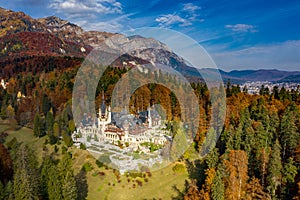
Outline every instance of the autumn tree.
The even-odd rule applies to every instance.
[[[224,159],[224,165],[226,166],[226,170],[228,174],[226,178],[226,184],[225,195],[226,199],[238,200],[243,199],[245,198],[246,188],[248,177],[248,158],[246,152],[242,150],[230,150],[228,155],[228,159]]]
[[[11,157],[8,150],[7,150],[3,144],[0,144],[0,182],[1,180],[3,184],[5,184],[10,180],[12,179],[13,173],[13,165]]]
[[[263,188],[259,182],[259,179],[255,178],[252,178],[250,182],[247,184],[246,191],[246,200],[253,200],[251,199],[260,200],[271,200],[271,196],[268,193],[264,192]]]

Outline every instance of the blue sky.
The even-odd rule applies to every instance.
[[[122,32],[141,27],[159,27],[170,28],[174,30],[182,32],[195,40],[204,47],[216,63],[218,67],[227,71],[235,69],[265,69],[300,70],[300,1],[291,1],[275,0],[271,1],[245,0],[220,0],[216,1],[204,0],[197,1],[177,0],[156,0],[152,1],[138,0],[15,0],[11,1],[0,1],[0,6],[4,8],[11,9],[15,11],[22,11],[34,18],[37,18],[54,15],[61,17],[81,26],[86,30],[96,30],[114,32]]]

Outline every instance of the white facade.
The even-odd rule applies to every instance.
[[[74,133],[73,138],[74,142],[76,142],[76,134],[78,137],[79,131],[82,138],[85,138],[87,140],[93,140],[97,142],[108,142],[114,144],[120,144],[132,146],[137,146],[145,142],[152,143],[159,145],[164,145],[167,141],[165,135],[167,131],[163,131],[161,125],[161,120],[160,116],[152,116],[151,113],[152,111],[150,107],[148,108],[147,121],[142,124],[137,124],[133,127],[130,125],[129,120],[125,119],[122,124],[122,127],[118,127],[116,124],[112,123],[112,115],[110,105],[107,109],[103,104],[99,109],[97,124],[90,126],[82,126]],[[133,117],[133,115],[127,114],[128,118]]]

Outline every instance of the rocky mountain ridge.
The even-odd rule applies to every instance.
[[[121,34],[96,31],[85,31],[77,25],[55,16],[45,17],[47,18],[34,19],[22,12],[16,12],[0,8],[0,63],[2,74],[5,71],[15,71],[10,67],[21,66],[23,62],[16,62],[14,65],[14,60],[20,61],[25,60],[33,56],[56,57],[66,57],[84,58],[95,48],[100,46],[106,50],[109,50],[121,55],[126,54],[125,58],[128,61],[132,60],[138,63],[151,63],[155,68],[155,62],[172,67],[187,77],[193,77],[192,80],[197,80],[201,77],[200,72],[202,74],[214,76],[219,73],[222,75],[223,79],[230,79],[234,82],[257,81],[266,80],[271,81],[290,80],[299,79],[300,72],[294,72],[292,73],[273,70],[246,70],[227,72],[220,70],[203,68],[199,71],[194,68],[188,66],[184,60],[173,52],[168,46],[152,38],[146,38],[139,36],[135,36],[127,37]],[[120,67],[122,66],[122,62],[114,62]]]

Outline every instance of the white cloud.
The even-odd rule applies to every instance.
[[[84,28],[84,30],[91,31],[102,31],[120,33],[124,28],[129,29],[132,27],[129,27],[128,23],[130,19],[128,18],[133,14],[131,13],[123,15],[122,15],[118,17],[114,17],[113,19],[107,21],[89,20],[80,20],[75,23]]]
[[[55,10],[56,10],[56,12],[64,14],[70,18],[73,18],[79,16],[83,17],[84,16],[89,16],[97,14],[118,14],[122,13],[122,7],[121,3],[115,0],[66,0],[52,0],[49,6],[51,8]]]
[[[233,25],[227,25],[224,27],[233,30],[231,31],[238,32],[251,32],[253,33],[259,31],[254,27],[256,26],[245,24],[237,24]]]
[[[77,24],[85,29],[85,30],[90,31],[99,31],[114,32],[118,32],[122,29],[123,25],[121,23],[115,22],[94,22],[82,21],[78,21]]]
[[[181,26],[187,26],[191,25],[191,22],[183,18],[178,15],[174,14],[166,14],[168,15],[163,15],[155,19],[155,21],[159,23],[159,26],[164,27],[169,27],[169,26],[177,24]]]
[[[230,70],[233,69],[257,69],[261,68],[270,69],[294,70],[299,70],[300,56],[300,40],[295,40],[269,45],[258,45],[251,47],[239,50],[233,51],[227,51],[210,54],[218,66],[222,69]]]
[[[181,10],[186,11],[192,13],[194,13],[196,11],[201,9],[202,8],[198,6],[191,3],[185,3],[187,4],[183,4],[183,9]]]
[[[186,4],[182,4],[181,3],[182,7],[176,14],[166,14],[156,18],[155,21],[158,22],[160,27],[168,27],[173,25],[186,26],[190,26],[196,21],[200,22],[204,22],[204,19],[196,19],[200,16],[199,13],[196,12],[202,8],[192,3],[184,3]]]

